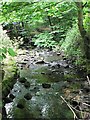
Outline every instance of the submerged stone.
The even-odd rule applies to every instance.
[[[29,93],[28,93],[23,97],[27,100],[30,100],[32,97],[33,96]]]
[[[44,88],[50,88],[51,86],[51,84],[47,83],[43,83],[42,86]]]

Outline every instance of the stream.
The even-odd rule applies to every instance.
[[[64,120],[69,120],[73,119],[73,114],[72,112],[67,105],[61,98],[62,95],[67,101],[72,101],[71,105],[72,104],[75,108],[75,100],[78,103],[77,101],[82,101],[80,100],[87,101],[85,100],[90,101],[90,97],[87,96],[90,95],[86,92],[88,91],[83,91],[83,88],[85,84],[85,76],[83,72],[81,71],[78,72],[70,63],[60,52],[50,51],[46,49],[45,50],[41,49],[42,50],[35,48],[37,49],[31,50],[27,50],[23,52],[19,53],[18,52],[17,62],[20,73],[20,77],[18,78],[16,83],[14,84],[13,88],[8,96],[8,98],[12,99],[13,100],[5,104],[6,112],[7,114],[7,118],[11,118],[14,120],[23,120],[21,119],[28,120],[32,120],[36,119],[41,120],[45,119],[46,120],[53,120],[53,119],[57,120],[61,120],[66,119]],[[90,108],[86,109],[88,108],[83,107],[83,109],[85,109],[90,110]],[[85,94],[86,99],[81,95]]]

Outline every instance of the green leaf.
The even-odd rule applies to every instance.
[[[3,56],[1,54],[0,56],[0,61],[2,61],[3,60]]]
[[[7,48],[3,47],[2,50],[3,53],[7,53]]]
[[[0,53],[2,53],[2,49],[0,47]]]
[[[0,48],[0,53],[7,53],[7,48],[3,47],[4,48]]]
[[[8,53],[12,56],[14,57],[16,54],[13,50],[12,48],[8,48]]]

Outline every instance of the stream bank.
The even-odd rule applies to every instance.
[[[2,100],[1,103],[0,109],[2,114],[2,117],[6,117],[6,113],[5,115],[6,111],[4,105],[5,107],[5,105],[10,99],[7,98],[8,95],[13,87],[13,86],[16,82],[16,80],[18,77],[18,71],[17,67],[13,58],[11,59],[12,58],[7,58],[7,59],[3,61],[5,62],[1,64],[1,79],[0,86],[2,93],[3,94],[0,94],[2,96],[0,96]]]
[[[66,101],[70,103],[79,119],[82,118],[82,113],[84,117],[84,118],[88,120],[89,120],[90,104],[90,91],[86,76],[86,75],[83,71],[77,70],[72,64],[71,65],[69,60],[68,60],[64,57],[63,53],[54,51],[50,51],[46,49],[39,49],[37,48],[33,50],[24,50],[20,52],[18,52],[18,55],[16,59],[18,67],[20,72],[20,76],[16,81],[12,89],[8,95],[8,98],[10,98],[13,100],[5,104],[6,114],[7,114],[7,118],[12,118],[16,120],[21,119],[26,119],[30,120],[39,119],[46,119],[50,120],[54,119],[59,120],[65,119],[68,120],[73,119],[73,115],[72,111],[68,108],[67,104],[61,99],[61,96],[66,99]]]

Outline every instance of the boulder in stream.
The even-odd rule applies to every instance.
[[[4,101],[6,104],[14,101],[10,98],[8,97],[7,96],[4,100]]]
[[[18,108],[21,109],[25,108],[26,103],[25,99],[20,99],[17,105]]]
[[[69,64],[65,63],[64,62],[62,66],[65,68],[69,68]]]
[[[17,106],[18,108],[23,109],[24,107],[25,106],[20,103],[18,103]]]
[[[28,80],[27,79],[23,77],[21,77],[20,79],[19,77],[19,82],[24,83]]]
[[[27,100],[29,100],[33,97],[32,96],[30,93],[26,93],[28,94],[25,94],[24,98]]]
[[[69,68],[69,67],[68,63],[65,67],[64,65],[64,68]]]
[[[25,88],[29,88],[30,86],[30,84],[27,80],[24,84]]]
[[[34,63],[36,64],[45,64],[45,61],[43,60],[39,60]]]
[[[41,72],[41,74],[45,75],[46,73],[45,72]]]
[[[60,56],[62,54],[59,52],[58,51],[57,56]]]
[[[51,84],[47,83],[42,83],[42,87],[45,88],[50,88],[51,86]]]
[[[9,94],[9,98],[14,99],[16,97],[12,94],[13,93]]]

